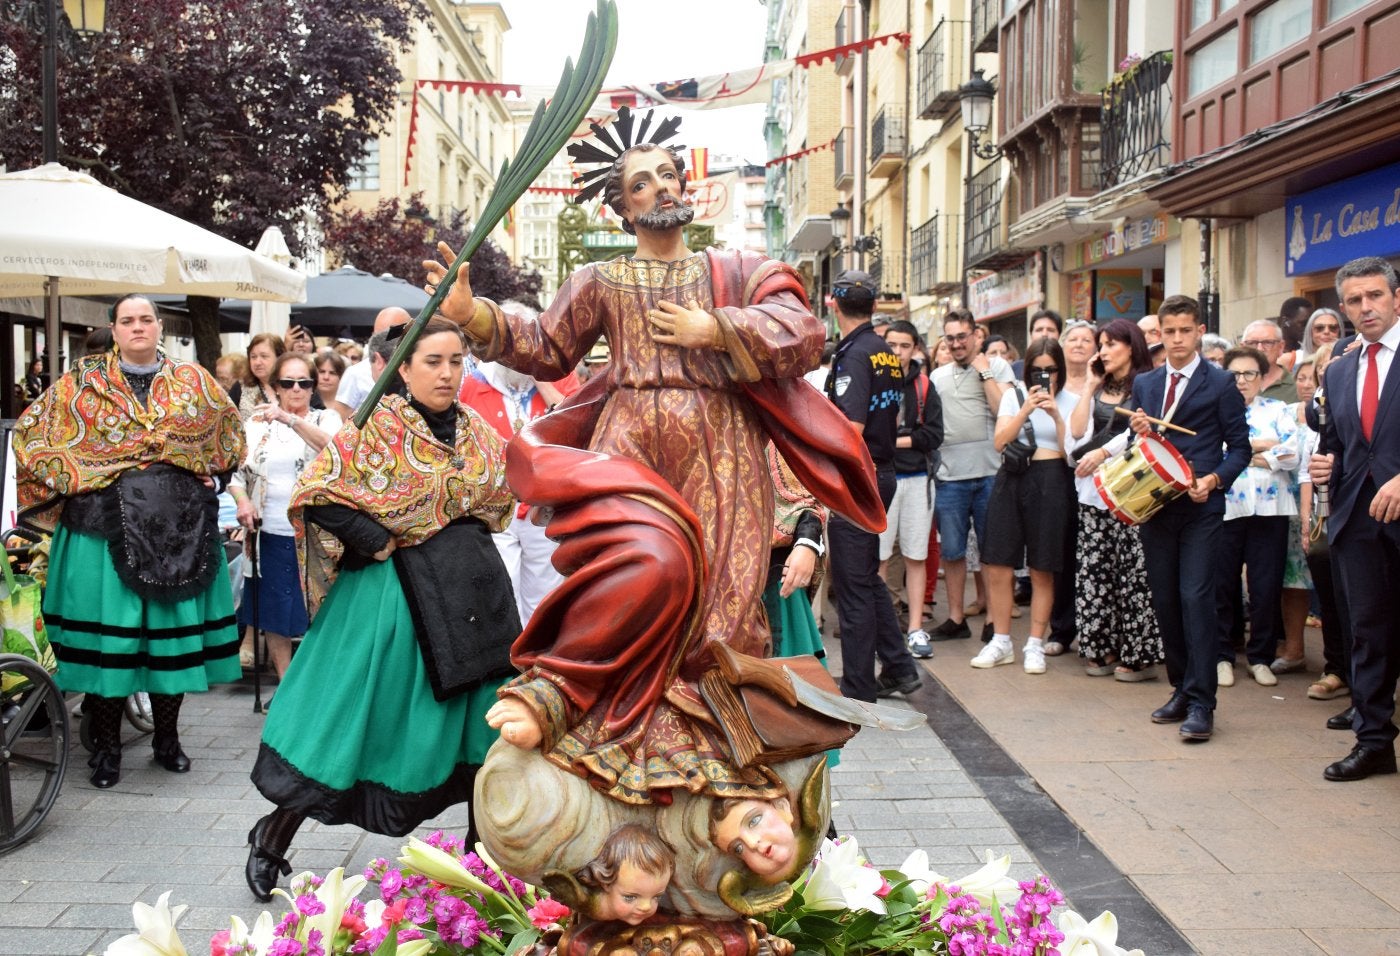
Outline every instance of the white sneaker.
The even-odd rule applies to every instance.
[[[913,657],[923,659],[933,658],[933,652],[929,636],[923,629],[917,629],[909,632],[907,636],[907,645]]]
[[[1250,672],[1257,683],[1262,686],[1275,686],[1279,683],[1277,677],[1269,665],[1260,663],[1251,665]]]
[[[1023,650],[1023,668],[1026,674],[1043,674],[1047,671],[1043,643],[1039,640],[1028,640]]]
[[[1221,661],[1217,663],[1217,682],[1219,686],[1226,687],[1233,686],[1235,681],[1233,665],[1229,662],[1225,661]]]
[[[1009,641],[1003,642],[993,639],[971,660],[971,666],[975,668],[990,668],[1002,665],[1013,664],[1015,659],[1014,650]]]

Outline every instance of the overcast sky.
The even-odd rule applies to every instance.
[[[762,65],[768,10],[757,0],[709,0],[701,4],[679,4],[648,0],[618,0],[619,43],[605,85],[642,85],[749,68]],[[596,0],[499,0],[512,26],[506,36],[503,82],[554,87],[567,57],[578,57],[586,16],[596,8]],[[677,140],[688,147],[709,147],[713,153],[737,154],[750,162],[761,163],[766,159],[763,137],[764,105],[709,110],[674,110],[683,120]]]

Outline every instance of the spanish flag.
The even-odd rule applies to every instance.
[[[692,148],[690,150],[688,178],[692,184],[708,177],[708,148]]]

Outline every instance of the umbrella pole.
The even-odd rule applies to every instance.
[[[45,327],[47,362],[50,384],[56,383],[62,374],[61,337],[61,317],[59,291],[59,279],[52,276],[46,278]]]
[[[253,586],[251,594],[251,614],[253,630],[253,669],[255,698],[253,707],[254,713],[263,713],[261,694],[261,678],[264,655],[264,642],[260,614],[260,590],[261,584],[259,562],[260,521],[256,521],[253,529],[249,532],[252,536],[250,550]]]

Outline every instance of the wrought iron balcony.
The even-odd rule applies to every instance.
[[[851,185],[854,177],[853,146],[853,136],[851,127],[843,127],[836,136],[833,148],[834,154],[834,187],[840,189]]]
[[[892,104],[882,107],[871,126],[869,175],[878,178],[887,178],[902,168],[905,160],[906,130],[903,105]]]
[[[919,119],[939,119],[959,110],[958,88],[968,72],[964,65],[966,21],[941,19],[919,51],[918,62],[917,106]]]
[[[910,293],[919,295],[947,293],[961,285],[960,250],[958,246],[960,219],[959,215],[937,214],[911,232],[910,241]]]
[[[992,163],[969,179],[967,183],[965,201],[965,219],[964,268],[973,268],[999,251],[1001,227],[1000,211],[1002,194],[1001,163]]]
[[[996,52],[998,48],[998,30],[1001,8],[1001,0],[972,0],[972,17],[971,22],[972,34],[970,38],[972,53]]]
[[[1101,187],[1107,189],[1132,180],[1167,164],[1172,156],[1168,136],[1171,105],[1169,81],[1172,67],[1172,54],[1167,50],[1148,56],[1120,79],[1115,78],[1102,93],[1101,124]]]

